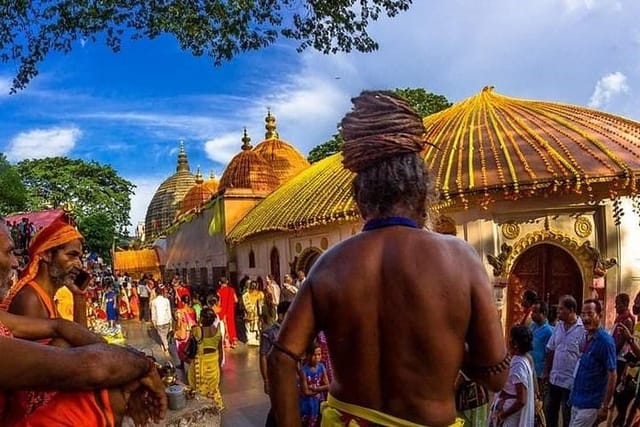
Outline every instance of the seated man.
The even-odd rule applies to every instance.
[[[110,426],[119,425],[127,407],[127,412],[139,426],[150,420],[162,418],[166,410],[166,398],[163,385],[153,364],[143,355],[124,348],[109,346],[85,328],[61,319],[53,320],[15,316],[0,310],[0,353],[4,355],[0,370],[0,390],[13,392],[11,397],[22,396],[20,403],[8,405],[9,413],[0,418],[1,425],[38,427],[56,425],[73,425]],[[6,227],[0,220],[0,285],[4,285],[18,265],[17,260],[13,252],[14,244]],[[65,349],[28,342],[15,338],[38,339],[60,339],[60,343],[78,348]],[[114,395],[119,406],[113,408]],[[110,395],[105,388],[115,390]]]
[[[297,361],[320,330],[326,334],[334,375],[327,401],[322,408],[322,425],[446,426],[463,424],[456,417],[454,386],[459,371],[466,359],[465,372],[476,381],[495,391],[500,390],[508,376],[509,360],[489,281],[483,264],[472,248],[462,240],[423,229],[430,185],[425,163],[420,154],[425,147],[422,119],[405,101],[388,92],[365,92],[353,100],[355,107],[342,121],[344,167],[357,173],[353,185],[356,202],[366,223],[362,232],[331,248],[317,260],[297,295],[283,323],[268,360],[270,395],[278,427],[300,426],[296,371]]]

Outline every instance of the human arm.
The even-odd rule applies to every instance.
[[[48,338],[61,338],[74,347],[92,344],[105,343],[104,339],[98,336],[79,324],[62,319],[45,319],[22,316],[0,311],[0,320],[12,333],[15,337],[30,340],[38,340]]]
[[[617,360],[616,362],[617,355],[613,339],[609,338],[612,341],[606,346],[605,361],[607,368],[607,383],[606,390],[603,402],[598,411],[598,420],[602,421],[607,419],[609,409],[612,403],[612,400],[615,389],[617,377],[616,371],[617,365]]]
[[[9,312],[14,314],[36,318],[41,318],[45,319],[50,317],[49,313],[37,294],[30,286],[25,286],[18,292],[11,302],[8,309]]]
[[[498,414],[498,420],[504,420],[510,416],[520,411],[526,405],[527,401],[527,388],[521,383],[515,384],[516,390],[516,398],[514,403],[506,410],[501,410]]]
[[[317,393],[316,392],[313,388],[309,386],[306,375],[304,373],[303,369],[298,369],[298,374],[299,382],[301,387],[301,391],[304,396],[313,396]]]
[[[264,390],[265,394],[269,395],[269,386],[267,362],[269,351],[272,349],[271,342],[267,333],[271,329],[267,329],[266,331],[261,334],[260,347],[259,346],[260,360],[260,372],[263,382]]]
[[[468,345],[467,362],[464,370],[470,378],[496,392],[502,389],[508,374],[509,362],[501,325],[493,298],[493,292],[485,270],[480,260],[471,247],[467,247],[470,252],[464,255],[469,265],[468,271],[470,282],[471,304],[471,314],[466,339]]]
[[[629,328],[622,324],[618,324],[617,327],[624,339],[629,345],[632,352],[635,356],[640,358],[640,347],[635,339],[632,334]]]
[[[270,385],[270,396],[278,426],[283,427],[296,427],[300,425],[300,418],[296,380],[297,376],[297,364],[308,345],[317,334],[315,322],[315,314],[313,309],[311,288],[314,280],[310,278],[305,283],[292,304],[282,325],[276,342],[268,357],[268,377]]]
[[[316,392],[322,392],[329,391],[329,387],[330,387],[326,369],[323,369],[322,378],[322,385],[316,388]]]

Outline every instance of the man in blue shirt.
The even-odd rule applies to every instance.
[[[581,316],[586,333],[586,338],[582,346],[582,355],[579,362],[570,399],[572,407],[570,427],[591,427],[607,419],[610,404],[615,387],[616,379],[616,349],[613,337],[600,326],[602,308],[600,302],[594,299],[586,299],[583,305]]]
[[[543,300],[532,305],[531,312],[532,323],[530,327],[532,332],[533,338],[531,355],[533,359],[536,377],[540,381],[544,372],[546,356],[546,347],[549,340],[553,333],[553,329],[550,325],[547,319],[548,311],[548,306]]]

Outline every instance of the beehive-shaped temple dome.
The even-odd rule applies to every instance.
[[[276,118],[268,111],[265,121],[265,129],[266,127],[265,139],[254,148],[254,151],[263,156],[272,167],[279,181],[279,184],[286,182],[301,171],[309,166],[309,163],[299,151],[294,147],[280,138],[276,128]]]
[[[252,150],[249,137],[245,128],[242,140],[242,151],[233,158],[222,175],[219,186],[219,191],[226,191],[230,189],[250,189],[257,193],[268,193],[272,191],[279,185],[279,181],[274,172],[272,167],[263,156]]]
[[[441,207],[459,205],[466,207],[476,205],[485,208],[497,200],[515,200],[525,197],[572,194],[582,196],[586,201],[635,193],[637,177],[640,172],[640,123],[617,116],[581,107],[556,103],[513,98],[496,94],[489,85],[478,94],[424,119],[427,140],[434,146],[426,148],[425,159],[432,173],[441,196]]]
[[[216,180],[204,180],[199,168],[198,169],[195,178],[195,185],[191,187],[182,200],[178,214],[179,216],[198,208],[210,200],[212,195],[217,191],[218,183]]]
[[[178,162],[175,174],[168,178],[158,187],[147,209],[145,221],[145,240],[152,241],[163,234],[167,227],[173,222],[180,207],[180,203],[188,191],[195,183],[195,177],[190,170],[184,145],[181,141],[178,158]]]

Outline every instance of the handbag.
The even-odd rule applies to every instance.
[[[200,342],[195,336],[192,332],[187,342],[187,344],[185,350],[185,357],[190,360],[194,359],[197,355],[199,342]],[[202,327],[200,327],[200,334],[202,337]]]
[[[485,387],[473,381],[460,370],[460,375],[462,379],[457,388],[455,393],[456,409],[459,412],[471,410],[482,406],[488,403],[488,393]]]

